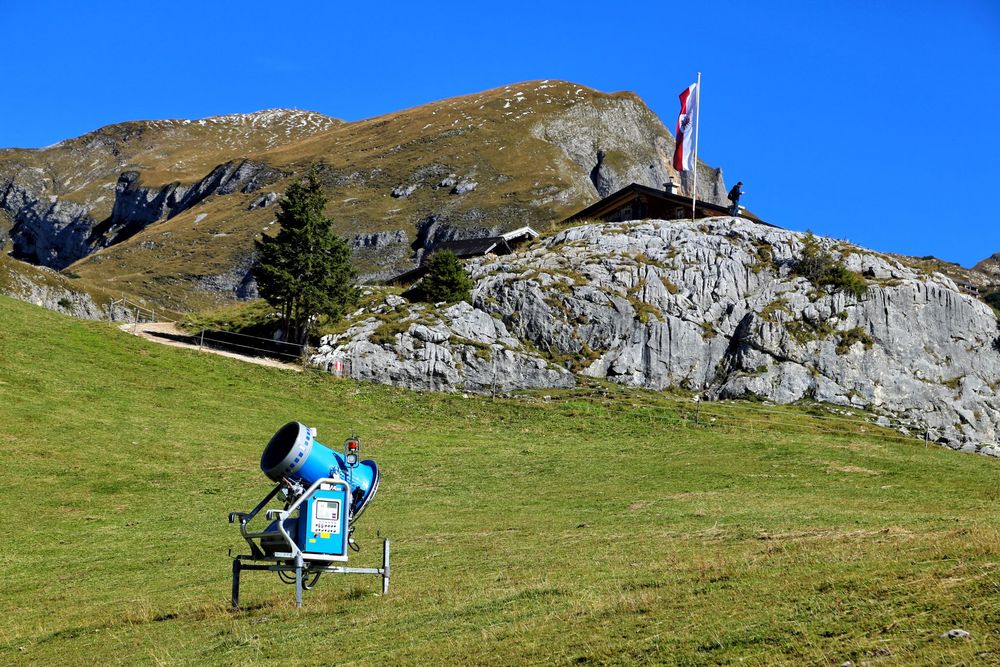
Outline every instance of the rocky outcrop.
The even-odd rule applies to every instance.
[[[114,205],[110,217],[94,229],[90,242],[95,247],[105,247],[119,243],[136,234],[153,222],[173,217],[193,207],[213,195],[225,195],[237,192],[252,193],[286,175],[262,163],[249,160],[238,160],[219,165],[198,182],[190,186],[173,183],[159,187],[145,187],[140,184],[140,173],[136,171],[123,172],[118,180]],[[267,195],[262,199],[255,200],[255,205],[268,205]]]
[[[250,193],[283,177],[284,173],[259,162],[241,160],[224,163],[190,187],[175,183],[159,187],[141,186],[139,171],[126,171],[121,174],[115,187],[115,197],[110,216],[98,223],[92,216],[92,207],[44,194],[50,189],[45,178],[34,170],[24,170],[0,180],[0,206],[14,222],[8,234],[12,243],[14,257],[33,264],[61,269],[101,248],[111,246],[129,238],[156,221],[174,216],[196,205],[211,195],[224,195],[236,192]]]
[[[452,194],[459,195],[463,195],[473,191],[479,186],[478,182],[470,179],[463,179],[455,185],[451,191]]]
[[[996,316],[987,305],[961,293],[950,279],[940,274],[925,274],[888,257],[824,238],[818,244],[849,270],[866,277],[867,289],[861,297],[811,283],[793,271],[804,249],[803,235],[727,217],[694,222],[669,221],[581,226],[564,231],[530,252],[468,263],[476,282],[471,310],[501,325],[508,350],[542,350],[540,357],[580,374],[656,390],[677,386],[714,398],[753,396],[784,403],[806,399],[875,410],[945,442],[964,443],[973,450],[996,439],[1000,415],[994,392],[1000,384],[1000,330]],[[425,373],[408,367],[427,358],[412,356],[407,346],[419,333],[408,329],[378,354],[366,346],[379,325],[370,323],[333,342],[371,351],[360,377],[411,386]],[[480,386],[479,382],[445,377],[437,384],[427,381],[422,388]],[[533,375],[530,387],[550,376]],[[442,326],[453,329],[453,318],[444,317]],[[515,388],[521,383],[516,373],[508,385]]]
[[[391,196],[395,198],[405,198],[411,195],[419,186],[416,184],[411,184],[409,185],[397,185],[391,192]]]
[[[237,259],[232,269],[222,274],[203,276],[197,279],[195,283],[196,289],[239,300],[255,299],[259,296],[257,284],[252,271],[255,260],[255,255],[251,253]]]
[[[132,312],[120,303],[109,302],[105,299],[97,299],[73,280],[47,267],[37,267],[15,261],[6,257],[0,257],[0,286],[4,295],[58,312],[82,319],[109,319],[126,321],[132,317]]]
[[[12,246],[11,254],[17,258],[31,263],[61,269],[92,251],[88,239],[94,224],[87,208],[79,204],[60,200],[54,196],[44,196],[42,187],[30,178],[9,178],[0,180],[0,206],[14,223],[8,233]]]
[[[551,114],[531,127],[530,134],[560,148],[568,159],[578,167],[572,188],[558,196],[569,201],[572,194],[606,196],[632,183],[637,183],[660,189],[672,178],[683,185],[687,193],[693,188],[693,180],[686,180],[687,171],[680,175],[672,167],[674,139],[653,112],[637,96],[625,94],[594,104],[575,105],[559,113]],[[721,169],[714,169],[699,161],[698,193],[701,200],[726,205],[726,191]]]
[[[248,210],[253,210],[263,208],[267,208],[277,203],[280,197],[277,192],[266,192],[255,199],[248,205]]]
[[[343,334],[324,337],[319,352],[310,359],[313,365],[356,379],[380,382],[420,390],[491,392],[503,392],[515,389],[574,386],[574,378],[569,372],[526,350],[519,341],[510,336],[504,324],[483,311],[463,302],[437,312],[425,305],[406,306],[403,298],[391,296],[376,306]],[[398,316],[389,324],[374,316]]]
[[[405,243],[407,239],[406,231],[400,230],[378,232],[367,234],[359,234],[354,236],[351,240],[350,244],[353,249],[373,249],[378,250],[392,245]]]

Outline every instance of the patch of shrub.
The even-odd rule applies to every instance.
[[[754,256],[756,261],[751,267],[751,271],[756,274],[760,273],[765,267],[774,266],[773,251],[771,244],[763,239],[753,239],[751,242],[754,248]]]
[[[666,290],[672,295],[676,295],[679,290],[678,286],[665,276],[661,276],[661,282]]]
[[[370,336],[368,340],[372,343],[380,345],[394,345],[396,342],[396,335],[406,332],[412,322],[399,320],[394,320],[381,323]]]
[[[851,271],[839,260],[821,246],[817,238],[811,232],[807,232],[803,240],[803,250],[801,255],[792,267],[792,273],[805,278],[815,285],[829,288],[833,292],[840,291],[860,299],[867,293],[868,286],[864,277],[857,273]]]
[[[851,329],[840,333],[838,342],[836,346],[836,354],[841,355],[845,355],[855,343],[861,342],[866,350],[871,349],[875,341],[865,330],[860,327],[855,327]]]
[[[982,297],[984,301],[994,309],[1000,319],[1000,288],[987,293]]]
[[[787,301],[784,298],[780,297],[769,304],[761,311],[760,316],[764,320],[773,322],[778,320],[777,313],[780,312],[784,313],[789,316],[793,316],[794,314]]]
[[[818,323],[808,320],[800,320],[791,322],[785,327],[794,340],[800,344],[805,344],[815,341],[825,340],[835,332],[834,328],[826,321]]]

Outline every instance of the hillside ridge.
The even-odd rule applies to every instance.
[[[106,127],[45,149],[0,152],[0,207],[8,221],[0,223],[0,234],[18,259],[72,271],[94,285],[120,289],[177,309],[252,295],[253,289],[236,289],[248,276],[226,277],[245,268],[254,240],[275,220],[270,207],[290,182],[316,167],[329,200],[328,210],[337,232],[355,243],[355,262],[364,279],[377,281],[413,267],[433,244],[456,238],[482,237],[528,224],[545,229],[611,190],[636,182],[659,188],[669,179],[684,180],[672,169],[673,136],[640,98],[631,92],[605,93],[565,81],[538,80],[493,88],[348,123],[310,112],[268,110],[194,120],[135,121]],[[699,196],[718,203],[726,196],[721,170],[700,164]],[[218,184],[235,164],[269,175],[234,188]]]

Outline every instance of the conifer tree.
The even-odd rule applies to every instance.
[[[428,271],[420,285],[425,300],[429,302],[456,302],[462,300],[469,301],[473,282],[469,277],[457,256],[449,250],[434,252],[430,259]]]
[[[261,297],[281,312],[285,340],[305,343],[317,319],[323,315],[337,322],[358,300],[358,290],[354,284],[355,274],[350,264],[351,254],[347,243],[333,233],[330,220],[323,213],[326,200],[314,171],[305,181],[291,184],[279,204],[280,208],[277,218],[281,230],[274,236],[264,236],[255,243],[257,255],[253,272]]]

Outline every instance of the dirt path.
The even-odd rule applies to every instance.
[[[220,350],[205,346],[201,347],[164,336],[185,336],[190,335],[177,328],[173,322],[154,322],[152,323],[140,323],[136,325],[129,323],[124,324],[119,327],[124,332],[142,337],[153,342],[170,346],[201,351],[264,366],[302,372],[302,365],[283,362],[271,358],[251,356],[228,351]]]

